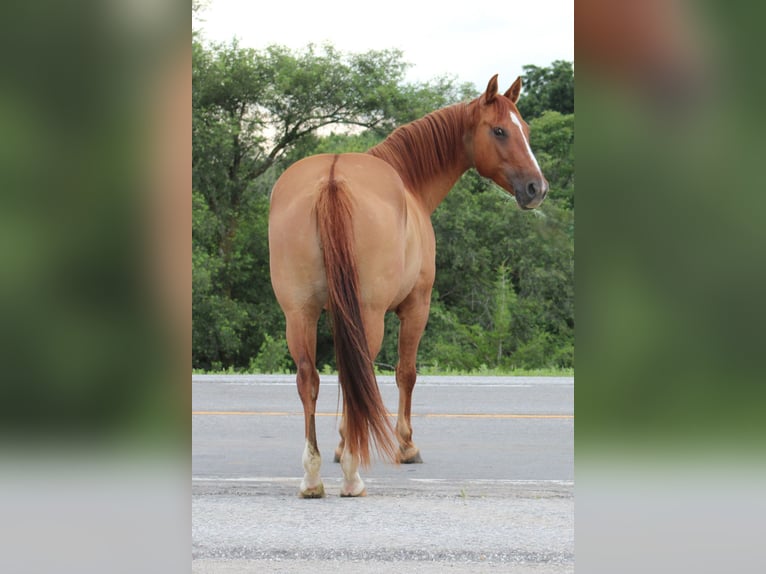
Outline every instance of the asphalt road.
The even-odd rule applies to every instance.
[[[574,572],[573,489],[573,382],[572,378],[514,377],[420,377],[413,396],[414,440],[421,450],[424,464],[395,466],[377,462],[362,472],[369,496],[361,499],[339,499],[341,470],[331,459],[337,440],[338,387],[333,377],[322,377],[318,405],[317,432],[327,499],[303,501],[296,496],[302,472],[303,418],[293,376],[194,376],[193,380],[192,517],[193,573],[270,572],[443,572]],[[395,412],[398,394],[392,377],[378,377],[381,391],[389,410]]]

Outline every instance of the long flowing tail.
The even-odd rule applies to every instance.
[[[337,367],[344,400],[345,414],[345,440],[352,453],[358,455],[362,466],[368,466],[370,462],[370,437],[374,441],[376,449],[381,456],[393,462],[398,462],[397,449],[393,437],[393,430],[378,388],[363,323],[359,295],[359,279],[354,248],[350,198],[344,182],[335,179],[336,154],[327,181],[320,191],[317,203],[317,218],[329,291],[329,308],[331,315]]]

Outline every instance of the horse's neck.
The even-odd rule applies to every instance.
[[[372,148],[367,152],[386,161],[396,169],[409,192],[416,196],[429,213],[433,212],[461,176],[471,166],[465,148],[464,137],[467,126],[465,104],[457,104],[430,114],[397,129],[380,144]]]
[[[422,186],[418,189],[412,191],[420,200],[429,214],[435,211],[458,180],[469,167],[465,166],[446,171],[435,178],[427,184]]]

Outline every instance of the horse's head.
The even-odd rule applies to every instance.
[[[529,144],[529,128],[516,107],[521,88],[520,76],[502,96],[498,94],[497,74],[491,78],[484,94],[472,102],[472,116],[471,151],[474,166],[481,175],[491,179],[515,197],[518,204],[522,209],[531,209],[540,205],[548,192],[548,184],[534,156]]]

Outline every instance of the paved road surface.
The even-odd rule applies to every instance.
[[[572,572],[574,567],[573,528],[573,382],[571,378],[422,377],[417,384],[413,400],[414,437],[425,463],[396,467],[378,462],[362,473],[370,496],[362,499],[339,499],[340,467],[332,463],[332,452],[337,442],[337,384],[332,377],[322,377],[318,404],[317,435],[324,458],[322,472],[328,496],[321,500],[302,501],[296,497],[302,471],[303,419],[293,377],[199,376],[193,377],[193,571],[201,573],[270,572],[453,572]],[[396,388],[392,377],[379,377],[381,391],[389,410],[396,411]]]

